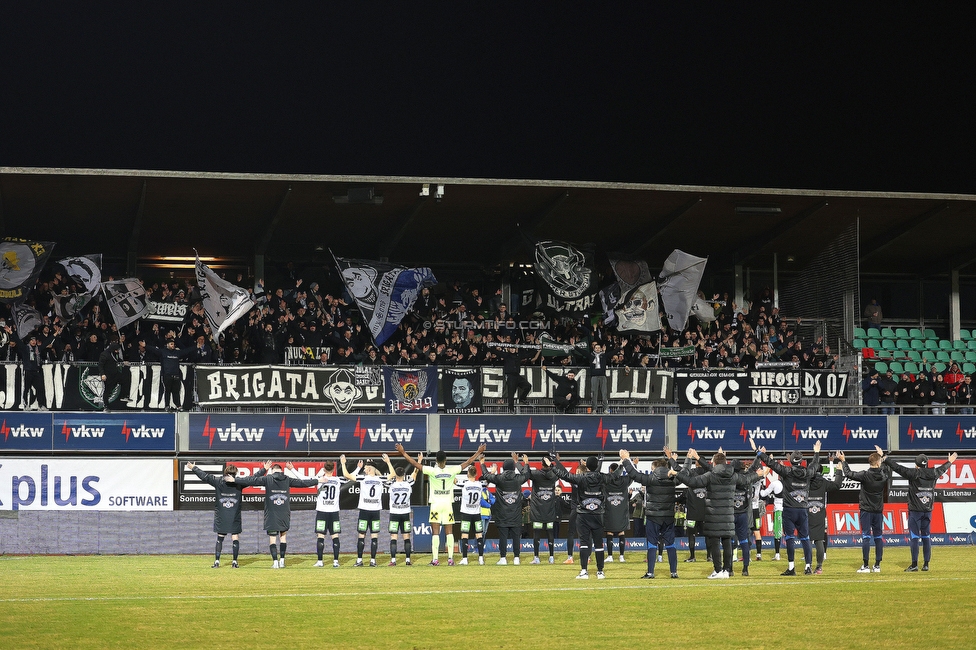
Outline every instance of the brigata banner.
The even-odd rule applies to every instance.
[[[9,412],[0,413],[2,420],[0,427],[0,450],[43,451],[51,451],[53,447],[53,419],[51,413]]]
[[[376,452],[392,453],[396,444],[402,444],[409,452],[426,450],[427,422],[425,415],[341,415],[319,414],[218,414],[190,413],[189,418],[189,451],[277,452],[293,454],[321,453]]]
[[[720,446],[726,451],[751,451],[750,439],[754,439],[757,447],[765,446],[770,453],[796,450],[811,450],[816,441],[820,440],[823,451],[834,450],[873,450],[874,445],[887,446],[887,419],[883,416],[764,416],[742,415],[735,416],[689,415],[678,415],[678,449],[717,450]]]
[[[27,458],[3,459],[0,465],[0,510],[123,511],[173,511],[173,459]]]
[[[674,373],[668,370],[656,369],[635,369],[614,368],[608,369],[607,378],[609,399],[651,403],[672,403],[674,394]],[[530,383],[532,387],[528,395],[529,399],[551,398],[555,383],[539,366],[523,367],[522,374]],[[482,399],[501,399],[506,396],[506,384],[502,367],[486,367],[481,369],[482,375]],[[590,386],[588,368],[573,368],[580,387],[581,401],[590,399]],[[569,368],[550,368],[558,372]]]
[[[537,415],[482,415],[440,415],[440,449],[449,452],[473,452],[483,443],[487,444],[489,452],[555,452],[584,453],[615,452],[622,448],[638,452],[660,451],[665,443],[665,416]]]
[[[330,408],[339,413],[349,413],[353,408],[384,409],[382,375],[377,366],[375,375],[352,367],[256,366],[198,366],[196,370],[198,403],[202,405],[282,405],[287,404]]]
[[[899,449],[906,450],[944,449],[949,450],[969,450],[976,449],[976,416],[958,415],[944,416],[904,415],[899,417]]]
[[[93,413],[61,414],[56,412],[53,416],[53,442],[55,451],[119,451],[126,452],[149,451],[176,451],[176,423],[174,414],[154,413]]]

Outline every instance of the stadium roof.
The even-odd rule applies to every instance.
[[[277,260],[327,261],[329,249],[342,256],[390,259],[408,265],[478,267],[529,259],[522,234],[594,244],[598,251],[634,252],[657,267],[674,247],[709,257],[711,270],[728,270],[735,262],[767,268],[773,252],[801,267],[854,220],[859,220],[861,273],[911,272],[926,275],[964,267],[976,260],[976,199],[975,195],[802,190],[563,181],[225,173],[0,167],[0,225],[3,235],[58,242],[58,254],[97,252],[120,259],[135,253],[140,259],[200,254],[245,259],[261,253]],[[437,185],[444,185],[443,198],[437,199]],[[423,185],[429,184],[429,196],[421,196]]]

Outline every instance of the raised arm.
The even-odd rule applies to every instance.
[[[387,466],[388,470],[388,480],[394,481],[396,477],[396,474],[391,461],[387,453],[383,453],[382,457]]]
[[[346,464],[346,458],[344,454],[340,456],[340,466],[342,474],[347,480],[352,481],[356,480],[356,476],[348,472]],[[362,461],[359,461],[359,464],[357,465],[357,469],[362,467]]]
[[[422,465],[411,457],[405,450],[401,444],[397,443],[395,447],[396,451],[400,453],[402,457],[406,459],[408,463],[415,467],[415,470],[422,471]]]
[[[463,470],[476,461],[482,453],[483,454],[486,450],[486,444],[482,443],[474,453],[467,459],[461,464],[461,469]]]
[[[215,488],[219,486],[219,479],[214,475],[204,471],[191,462],[186,462],[186,468],[191,470],[197,477]]]

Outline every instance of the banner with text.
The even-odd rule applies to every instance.
[[[826,461],[826,451],[831,450],[873,450],[875,444],[885,447],[887,442],[887,419],[883,416],[773,416],[751,415],[678,415],[678,449],[717,450],[720,446],[726,451],[751,451],[750,439],[754,440],[757,447],[765,446],[770,453],[796,450],[812,450],[813,444],[819,439]]]
[[[674,394],[674,375],[672,371],[657,369],[636,369],[610,368],[607,375],[609,399],[657,404],[672,403]],[[529,399],[551,398],[555,383],[539,366],[522,368],[522,376],[528,380],[532,387],[528,395]],[[506,384],[502,368],[494,367],[481,368],[482,378],[482,395],[484,399],[501,399],[506,396]],[[579,385],[581,402],[590,399],[590,386],[588,368],[574,368]]]
[[[285,404],[330,407],[339,413],[347,413],[356,408],[384,409],[381,368],[377,367],[368,368],[356,367],[251,366],[197,366],[196,371],[198,390],[198,403],[202,405],[246,405]]]
[[[846,374],[827,371],[811,371],[787,368],[753,370],[735,369],[706,370],[702,369],[676,370],[676,392],[679,404],[684,410],[700,407],[754,405],[795,405],[803,403],[804,398],[824,400],[829,399],[843,400],[847,398],[848,383]]]
[[[112,459],[16,458],[4,460],[0,465],[0,510],[123,511],[173,511],[173,459]]]
[[[969,450],[976,449],[976,416],[958,415],[935,416],[919,415],[901,415],[899,419],[899,449],[904,450],[944,449],[949,450]]]
[[[216,414],[190,413],[189,418],[189,451],[282,452],[298,454],[316,453],[375,452],[393,453],[397,442],[409,451],[422,451],[426,450],[427,420],[425,415],[345,415],[315,414]]]

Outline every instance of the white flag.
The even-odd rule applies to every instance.
[[[697,294],[707,259],[694,256],[676,249],[669,256],[665,262],[660,275],[661,280],[659,287],[669,323],[672,329],[679,331],[685,329],[693,304],[697,298]]]
[[[149,311],[147,294],[140,280],[133,277],[119,280],[102,283],[102,287],[109,309],[119,329],[140,318]]]
[[[717,318],[715,314],[715,309],[712,303],[702,298],[696,298],[696,299],[691,308],[691,314],[697,318],[702,323],[715,321]]]
[[[10,307],[11,313],[16,326],[17,334],[23,341],[32,332],[41,326],[42,319],[38,311],[32,307],[24,304],[13,303]]]
[[[215,341],[219,338],[220,334],[253,307],[254,302],[247,290],[236,286],[222,279],[200,260],[198,255],[196,261],[196,277],[206,315]]]
[[[101,284],[101,273],[100,269],[101,255],[95,255],[81,256],[63,259],[58,261],[58,264],[62,266],[70,277],[85,288],[85,293],[92,295],[98,292]]]
[[[654,281],[636,287],[623,297],[615,310],[618,331],[632,331],[654,332],[659,331],[661,327],[658,305],[658,293]]]

